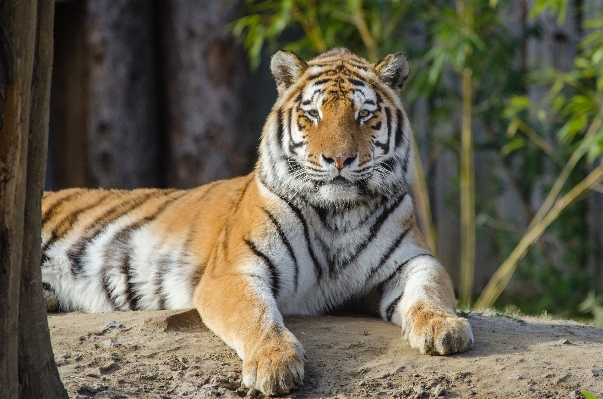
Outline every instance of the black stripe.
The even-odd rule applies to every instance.
[[[346,63],[358,69],[365,71],[369,71],[369,69],[364,65],[359,64],[346,61]]]
[[[132,234],[140,228],[156,219],[174,202],[184,196],[188,192],[182,192],[173,198],[168,199],[163,202],[152,215],[147,216],[123,228],[115,234],[110,244],[106,245],[105,260],[105,266],[103,266],[103,271],[112,264],[111,260],[115,259],[116,254],[118,257],[121,272],[125,277],[125,283],[126,287],[123,293],[124,294],[130,310],[135,310],[139,309],[139,296],[135,294],[130,280],[133,277],[131,267],[132,256],[131,239]],[[115,298],[115,292],[112,298]]]
[[[395,166],[396,158],[394,157],[390,157],[392,158],[389,158],[380,163],[379,165],[393,173]]]
[[[383,100],[382,96],[378,93],[380,92],[375,91],[376,98],[377,102],[378,111],[380,111],[381,113],[382,108],[382,104]]]
[[[327,223],[327,219],[329,215],[328,209],[320,206],[312,204],[308,204],[315,212],[317,215],[319,219],[326,228],[330,229],[330,227]],[[337,229],[335,229],[336,232],[340,231]]]
[[[274,298],[277,298],[278,294],[280,290],[280,280],[276,266],[274,264],[267,255],[262,252],[258,249],[254,243],[247,239],[244,239],[245,242],[255,255],[259,257],[267,266],[269,270],[271,275],[271,279],[270,284],[272,293]]]
[[[158,309],[165,309],[166,303],[166,296],[163,290],[163,283],[166,275],[169,270],[170,259],[169,255],[163,255],[157,262],[156,278],[154,284],[156,288],[155,291],[155,296],[159,297]]]
[[[231,233],[232,228],[235,223],[231,220],[234,216],[239,210],[240,205],[244,198],[248,190],[250,185],[254,181],[253,175],[249,175],[248,180],[245,185],[240,192],[237,198],[231,205],[229,214],[227,222],[224,229],[224,236],[229,237]],[[226,255],[227,258],[229,253],[228,239],[223,239],[220,244]]]
[[[377,288],[380,292],[384,292],[383,291],[384,286],[390,282],[408,263],[413,260],[419,257],[426,256],[433,258],[435,258],[430,254],[426,253],[424,254],[420,254],[412,257],[408,259],[399,265],[388,277],[383,280],[378,284]]]
[[[403,294],[400,294],[388,307],[386,311],[386,315],[387,321],[391,322],[392,320],[393,314],[397,306],[401,300],[403,296]]]
[[[392,244],[381,258],[374,268],[373,267],[369,273],[368,278],[372,277],[389,259],[393,253],[398,247],[404,239],[410,230],[410,228],[406,228],[398,237]]]
[[[289,149],[290,153],[295,153],[295,149],[304,145],[305,143],[303,140],[299,142],[295,142],[293,139],[292,131],[293,119],[293,110],[289,109],[288,121],[287,130],[289,138]],[[304,127],[298,126],[298,127],[301,131]],[[282,141],[280,145],[283,145]]]
[[[406,149],[403,160],[402,161],[402,170],[405,176],[408,171],[410,154],[412,147],[409,138],[406,138]]]
[[[43,213],[42,218],[42,226],[50,221],[56,212],[58,207],[64,203],[73,199],[79,196],[85,192],[85,190],[79,190],[59,199],[54,203]]]
[[[57,225],[51,232],[49,240],[45,243],[42,249],[42,253],[44,253],[59,239],[70,230],[78,219],[81,214],[91,209],[96,207],[105,201],[109,197],[111,196],[112,192],[108,192],[103,195],[95,202],[66,215]]]
[[[308,226],[302,213],[301,210],[291,203],[286,199],[282,197],[276,192],[272,191],[274,195],[278,197],[287,204],[297,217],[302,225],[305,240],[308,251],[312,260],[317,277],[317,281],[318,280],[322,279],[322,268],[317,259],[313,248],[311,244]],[[270,186],[263,181],[262,182],[266,187]]]
[[[283,142],[284,136],[282,118],[282,109],[277,110],[277,138],[282,147],[284,143]]]
[[[297,261],[290,242],[286,236],[280,224],[274,215],[264,208],[262,208],[266,213],[276,228],[279,237],[283,243],[293,263],[294,271],[294,292],[296,292],[298,285],[299,269]]]
[[[382,226],[388,218],[398,207],[402,203],[406,197],[405,191],[390,207],[383,210],[383,211],[376,220],[370,228],[368,237],[361,242],[355,249],[353,254],[348,260],[342,267],[343,268],[347,267],[351,263],[352,263],[376,236]]]
[[[232,209],[231,213],[234,214],[238,209],[249,187],[253,180],[253,177],[250,177],[245,185],[241,191],[238,197],[232,204]]]
[[[371,129],[376,130],[374,131],[380,130],[382,125],[382,121],[379,121],[378,123],[373,126],[371,126]]]
[[[116,304],[114,299],[112,295],[111,294],[112,291],[109,284],[109,277],[106,275],[105,270],[101,270],[101,279],[102,285],[104,289],[103,292],[104,292],[106,296],[107,302],[109,302],[112,308],[112,310],[116,310]]]
[[[316,80],[317,81],[313,81],[309,84],[314,85],[321,85],[327,83],[333,79],[327,78],[324,79]]]
[[[387,139],[385,143],[380,143],[382,142],[375,141],[375,146],[379,147],[385,151],[386,153],[389,151],[391,132],[391,112],[389,108],[385,108],[386,119],[387,131]]]
[[[366,86],[366,83],[363,81],[358,79],[348,78],[348,81],[354,85],[359,86]]]
[[[115,206],[110,208],[102,215],[98,218],[88,227],[84,229],[87,233],[82,236],[66,253],[71,262],[71,272],[74,276],[79,274],[82,269],[82,257],[89,243],[95,239],[105,228],[107,224],[143,205],[151,197],[156,193],[152,192],[133,198],[128,198]]]
[[[396,110],[397,126],[395,136],[395,140],[394,145],[396,149],[400,144],[402,139],[403,129],[403,124],[404,122],[402,116],[402,111],[399,109]]]

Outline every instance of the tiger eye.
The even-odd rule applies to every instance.
[[[312,109],[308,111],[308,114],[313,117],[315,118],[319,116],[319,114],[318,110],[314,109]]]
[[[363,109],[359,111],[358,116],[363,118],[368,116],[371,113],[368,110],[364,109]]]

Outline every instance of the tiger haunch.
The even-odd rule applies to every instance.
[[[271,67],[279,95],[263,129],[256,169],[248,176],[216,182],[190,190],[163,190],[143,189],[130,191],[74,189],[45,194],[43,201],[43,279],[49,308],[95,312],[135,309],[197,308],[205,324],[231,346],[243,360],[243,383],[268,395],[285,393],[302,382],[305,356],[301,343],[284,326],[282,314],[320,314],[352,303],[401,326],[412,347],[423,353],[446,354],[467,350],[474,341],[468,321],[456,316],[453,288],[447,273],[428,249],[416,225],[412,201],[408,192],[412,166],[410,125],[397,95],[410,70],[403,53],[390,55],[374,65],[342,48],[333,50],[306,63],[291,52],[279,51],[272,58]]]

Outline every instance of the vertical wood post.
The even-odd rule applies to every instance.
[[[20,281],[22,254],[27,154],[27,141],[29,129],[31,81],[33,64],[35,24],[35,2],[13,0],[0,2],[0,40],[2,44],[0,55],[2,59],[0,63],[0,93],[1,97],[0,126],[0,386],[6,398],[18,398],[18,328]]]
[[[0,42],[0,204],[0,397],[14,399],[67,398],[67,394],[60,380],[52,352],[41,283],[40,256],[41,195],[43,189],[47,141],[50,76],[52,65],[52,34],[54,0],[25,1],[19,0],[0,1]]]

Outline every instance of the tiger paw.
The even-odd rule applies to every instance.
[[[418,350],[423,354],[442,355],[446,355],[465,351],[472,346],[474,341],[471,327],[466,319],[460,318],[453,314],[439,310],[435,310],[423,305],[419,305],[413,310],[409,310],[412,325],[408,334],[408,339],[411,347]]]
[[[270,396],[286,394],[292,389],[303,383],[305,353],[299,341],[288,331],[282,331],[277,336],[262,340],[262,343],[258,344],[250,356],[246,356],[243,363],[243,385],[247,388],[254,389]]]

